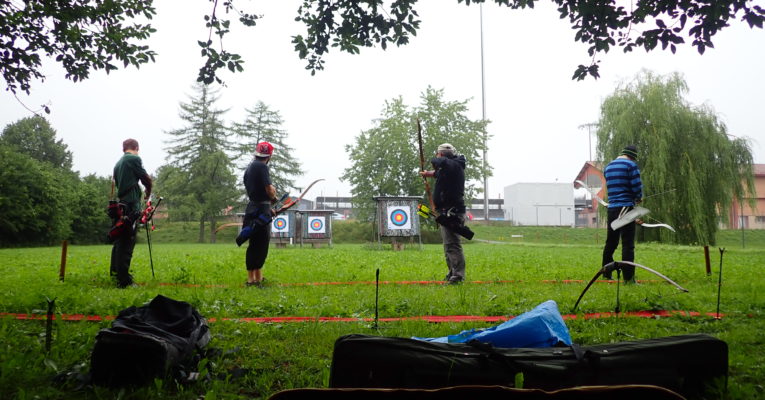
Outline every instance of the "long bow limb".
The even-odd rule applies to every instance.
[[[641,226],[648,228],[656,228],[663,227],[668,229],[672,231],[672,232],[676,232],[674,228],[673,227],[658,220],[654,218],[649,216],[650,219],[656,222],[657,223],[652,223],[650,224],[646,223],[642,223]]]
[[[290,200],[286,201],[284,205],[274,212],[277,214],[284,212],[291,208],[300,202],[307,193],[316,183],[324,180],[323,177],[322,179],[318,179],[314,181],[300,194],[298,198],[294,200]]]
[[[593,197],[595,197],[599,203],[603,206],[608,207],[609,203],[605,201],[584,182],[580,180],[575,180],[575,183],[577,183],[582,187],[589,191]]]
[[[417,118],[417,132],[419,151],[420,163],[421,171],[425,172],[425,161],[423,147],[422,130],[421,123],[419,118]],[[425,186],[425,190],[428,200],[432,212],[436,212],[432,197],[430,185],[426,177],[422,177]]]
[[[644,223],[640,226],[647,228],[659,228],[661,227],[666,228],[672,231],[672,232],[676,232],[674,228],[671,226],[667,224],[661,223],[652,224],[646,223]]]
[[[684,288],[663,274],[653,269],[633,262],[625,261],[614,261],[601,267],[582,292],[576,302],[572,310],[576,310],[582,298],[589,289],[597,280],[602,274],[609,272],[621,267],[621,265],[631,265],[629,266],[637,267],[652,273],[663,279],[674,286],[679,290],[684,292],[688,292],[688,290]]]

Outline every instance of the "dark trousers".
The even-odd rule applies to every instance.
[[[271,223],[253,232],[250,237],[249,244],[246,251],[246,270],[255,270],[260,269],[264,266],[268,253],[270,241],[271,227]]]
[[[449,271],[446,278],[449,281],[463,281],[465,278],[465,273],[466,265],[460,236],[455,232],[448,228],[442,225],[439,225],[441,235],[443,243],[444,253],[447,266]],[[460,222],[464,224],[465,218],[465,214],[457,214]]]
[[[603,265],[613,262],[613,255],[621,239],[622,253],[622,261],[634,262],[634,258],[635,222],[632,222],[616,230],[611,229],[611,222],[617,219],[623,208],[622,207],[608,208],[607,236],[605,246],[603,250],[602,261]],[[634,275],[635,267],[631,266],[622,266],[623,277],[625,281],[633,279]],[[631,207],[626,207],[625,213],[633,208]]]
[[[133,278],[129,271],[133,253],[136,242],[136,230],[132,225],[124,234],[117,238],[113,245],[111,256],[110,272],[112,277],[115,277],[119,287],[125,287],[133,284]]]

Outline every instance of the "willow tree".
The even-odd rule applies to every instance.
[[[680,74],[660,76],[644,71],[631,82],[620,85],[602,104],[598,132],[598,157],[606,163],[615,157],[626,144],[634,144],[638,146],[644,197],[643,206],[651,210],[647,220],[654,219],[674,226],[677,234],[661,229],[641,229],[639,235],[640,240],[670,240],[685,244],[714,244],[720,218],[726,217],[733,199],[743,199],[754,192],[753,159],[748,140],[727,134],[726,126],[709,105],[693,106],[684,97],[689,88]]]

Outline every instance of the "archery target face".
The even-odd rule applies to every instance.
[[[410,206],[387,206],[387,213],[388,216],[387,221],[387,225],[388,229],[393,230],[409,230],[412,228],[411,221],[411,210]]]
[[[324,216],[312,216],[308,218],[308,232],[312,234],[322,233],[326,233],[326,220]]]
[[[272,222],[272,231],[278,233],[289,233],[289,215],[280,215],[275,218]]]

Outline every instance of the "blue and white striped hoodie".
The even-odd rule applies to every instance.
[[[642,199],[642,184],[640,176],[640,171],[637,164],[633,161],[627,158],[617,158],[608,164],[604,171],[606,182],[609,204],[608,208],[612,208],[634,206],[637,200]]]

